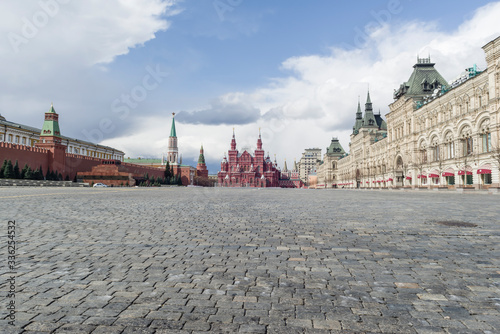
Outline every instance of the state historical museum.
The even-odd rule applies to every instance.
[[[262,151],[262,142],[260,132],[257,142],[257,147],[252,156],[246,149],[240,154],[236,148],[235,134],[233,129],[233,136],[231,142],[231,148],[228,152],[228,157],[224,156],[221,165],[221,170],[218,174],[218,185],[222,187],[280,187],[280,177],[281,173],[276,164],[272,162],[269,156],[265,157],[264,149]]]

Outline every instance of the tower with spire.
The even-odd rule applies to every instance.
[[[52,103],[49,111],[45,113],[45,117],[42,129],[40,135],[40,140],[44,143],[61,143],[62,138],[61,135],[58,120],[58,115],[55,111]]]
[[[67,146],[62,144],[62,140],[58,120],[59,115],[55,111],[53,104],[52,103],[49,111],[45,113],[44,123],[40,135],[40,142],[34,145],[37,147],[44,148],[50,152],[48,161],[53,170],[56,170],[62,174],[66,174],[66,152]]]
[[[373,108],[371,100],[369,91],[368,90],[367,96],[367,100],[365,104],[365,114],[362,121],[362,126],[360,127],[369,128],[378,128],[378,126],[375,117],[373,113]]]
[[[171,130],[168,142],[167,161],[168,161],[170,165],[177,165],[178,163],[178,153],[177,138],[175,124],[175,113],[172,113],[172,121]]]
[[[370,95],[369,90],[367,93],[367,99],[365,105],[365,112],[363,116],[361,109],[360,102],[358,96],[358,105],[355,119],[355,123],[353,127],[353,131],[351,135],[351,139],[358,134],[363,131],[367,131],[375,134],[378,139],[385,137],[387,130],[387,124],[383,119],[379,109],[379,114],[374,114],[373,110],[373,106]]]
[[[354,135],[358,134],[363,122],[363,117],[360,105],[360,101],[358,96],[358,105],[356,114],[355,123],[353,127],[353,133]]]
[[[203,145],[201,145],[200,152],[196,169],[197,171],[197,176],[201,178],[208,178],[208,172],[205,161]]]
[[[284,161],[284,167],[282,171],[284,173],[288,173],[288,171],[286,159]]]

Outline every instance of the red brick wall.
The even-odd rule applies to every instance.
[[[86,172],[91,171],[92,167],[99,165],[101,163],[102,159],[91,157],[66,153],[66,172],[69,176],[72,181],[77,172]]]
[[[147,173],[149,177],[153,176],[163,178],[164,176],[165,167],[161,168],[159,168],[144,166],[128,163],[121,162],[121,166],[125,167],[126,171],[130,173],[136,174],[143,175]]]
[[[181,177],[182,183],[185,187],[186,186],[191,184],[191,168],[193,168],[194,167],[186,166],[178,166],[174,165],[173,168],[174,175],[180,175]]]
[[[6,159],[11,160],[13,165],[17,159],[21,169],[27,163],[33,170],[41,166],[45,175],[48,169],[55,170],[63,174],[64,179],[67,174],[72,181],[77,172],[90,172],[93,167],[101,164],[102,159],[74,154],[64,153],[65,160],[63,164],[60,160],[60,154],[58,154],[55,161],[49,166],[51,161],[50,157],[52,153],[48,150],[40,148],[0,142],[0,165]],[[147,174],[150,176],[164,178],[164,168],[159,168],[144,166],[122,162],[121,165],[128,173],[143,175]],[[191,183],[190,176],[190,171],[191,167],[187,166],[179,167],[174,167],[174,174],[180,173],[183,185],[187,185]]]
[[[5,159],[10,160],[15,164],[16,159],[21,169],[27,164],[34,170],[42,166],[44,174],[47,172],[50,166],[50,170],[56,170],[62,173],[64,178],[68,175],[72,181],[78,171],[90,171],[92,167],[98,165],[101,161],[100,159],[65,153],[65,166],[62,166],[57,160],[49,166],[51,151],[41,148],[0,142],[0,165]]]
[[[48,169],[48,151],[43,149],[22,145],[16,145],[16,144],[0,142],[0,163],[2,165],[4,160],[11,160],[13,165],[17,159],[20,169],[21,169],[27,164],[34,170],[41,166],[45,175]]]

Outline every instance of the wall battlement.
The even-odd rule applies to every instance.
[[[2,142],[0,142],[0,148],[4,148],[11,149],[21,150],[29,152],[40,153],[47,153],[48,151],[47,149],[29,146],[27,145],[17,144]]]

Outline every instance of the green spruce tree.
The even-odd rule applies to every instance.
[[[13,179],[14,177],[14,169],[11,160],[8,160],[7,165],[4,172],[4,177],[7,179]]]
[[[27,171],[29,168],[29,167],[26,163],[25,165],[21,172],[21,179],[24,179]]]
[[[29,180],[33,179],[33,173],[30,167],[28,167],[25,173],[24,178],[24,179],[28,179]]]
[[[2,167],[0,169],[0,178],[4,178],[5,176],[4,177],[5,169],[7,164],[7,160],[4,160]]]
[[[37,170],[32,170],[31,177],[31,179],[36,180],[40,180],[40,173],[39,169],[35,169]]]
[[[19,179],[21,178],[21,174],[18,162],[18,160],[16,160],[16,161],[13,168],[14,176],[15,179]]]
[[[171,171],[170,166],[168,161],[167,160],[164,173],[164,177],[168,180],[170,179],[171,175]]]

